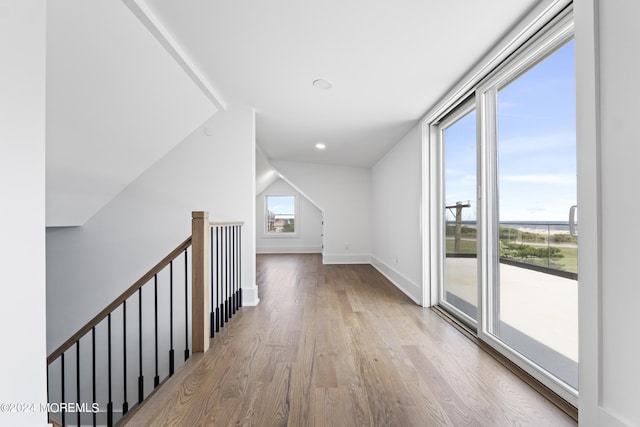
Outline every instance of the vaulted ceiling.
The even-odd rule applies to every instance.
[[[239,102],[256,107],[257,143],[269,159],[370,167],[390,149],[449,88],[489,50],[537,1],[533,0],[437,0],[326,0],[320,3],[295,0],[180,0],[55,0],[48,2],[47,33],[47,225],[81,225],[128,184],[224,105]],[[317,89],[312,82],[324,78],[334,85],[329,89]],[[316,150],[315,143],[324,142],[326,150]]]
[[[54,0],[47,3],[46,160],[47,226],[71,226],[83,224],[126,186],[182,140],[199,125],[217,111],[213,104],[139,20],[122,2],[110,0]]]

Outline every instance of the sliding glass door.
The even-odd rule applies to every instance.
[[[568,221],[571,206],[576,204],[576,169],[574,47],[572,40],[497,90],[496,170],[490,171],[496,175],[495,211],[492,216],[498,230],[492,254],[500,260],[495,280],[490,284],[496,296],[490,309],[496,320],[489,325],[488,332],[515,351],[544,368],[574,389],[578,389],[578,331],[577,238],[570,235]]]
[[[573,24],[570,16],[565,16],[480,84],[469,100],[447,114],[435,125],[440,159],[439,216],[440,289],[439,304],[475,330],[480,338],[504,354],[569,401],[577,402],[578,376],[578,317],[577,234],[570,230],[569,217],[576,203],[575,71],[574,66]]]
[[[444,260],[440,303],[445,306],[468,324],[475,325],[477,317],[478,285],[477,234],[477,199],[476,118],[475,106],[471,101],[459,108],[440,124],[440,135],[442,146],[444,177],[443,182],[444,204],[443,208],[444,222],[444,238],[441,249],[444,254]]]

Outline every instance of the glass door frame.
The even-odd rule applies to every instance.
[[[496,315],[500,301],[499,288],[496,284],[500,283],[500,259],[498,204],[498,164],[497,95],[498,91],[532,68],[566,43],[573,39],[574,33],[573,17],[571,13],[566,13],[550,25],[549,29],[543,32],[488,78],[477,88],[475,94],[477,106],[480,158],[479,199],[484,202],[478,204],[478,225],[483,231],[480,236],[479,260],[482,272],[480,281],[481,295],[478,303],[483,309],[478,311],[479,315],[477,333],[479,338],[507,357],[531,375],[568,401],[576,405],[579,392],[552,375],[542,367],[536,364],[505,344],[489,331],[496,330],[496,325],[499,320]]]
[[[570,6],[560,10],[534,33],[506,59],[495,65],[493,71],[482,77],[474,76],[475,82],[467,83],[465,88],[450,95],[437,110],[423,121],[424,163],[428,168],[424,170],[425,194],[428,236],[424,241],[425,264],[424,271],[426,281],[424,300],[433,305],[442,304],[441,295],[444,285],[445,236],[444,183],[444,151],[442,145],[442,132],[450,117],[460,118],[475,107],[477,122],[477,194],[478,284],[477,325],[462,316],[457,317],[476,331],[478,338],[488,344],[568,402],[578,407],[578,392],[506,345],[489,332],[498,320],[486,307],[494,307],[499,301],[498,292],[492,284],[499,283],[499,243],[497,167],[497,91],[530,69],[574,37],[573,10]],[[449,310],[450,306],[445,303],[445,308]]]
[[[448,311],[454,313],[456,317],[470,328],[476,332],[478,322],[446,300],[445,296],[445,268],[444,264],[446,256],[446,236],[445,183],[444,175],[445,161],[445,141],[444,134],[447,129],[476,108],[475,100],[471,97],[457,105],[441,120],[434,124],[434,129],[438,143],[434,152],[440,173],[436,176],[438,199],[440,203],[437,210],[430,213],[435,216],[439,225],[436,230],[437,240],[436,252],[438,259],[436,266],[438,289],[437,298],[438,304],[442,306]],[[480,236],[480,230],[478,225],[477,236],[477,262],[480,262],[479,250]],[[481,298],[480,288],[478,285],[477,302],[477,311],[481,310],[480,304]],[[476,164],[477,166],[480,152],[476,142]],[[479,268],[476,283],[481,284],[480,268]],[[478,140],[478,122],[476,113],[476,141]],[[479,169],[476,165],[476,183],[480,177]],[[478,189],[476,184],[476,195],[474,201],[478,204]]]

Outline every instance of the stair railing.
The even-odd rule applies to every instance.
[[[112,425],[141,403],[193,353],[206,352],[214,335],[230,320],[242,304],[241,273],[241,234],[242,222],[209,222],[207,211],[192,212],[192,235],[182,243],[48,356],[47,363],[48,398],[51,419],[67,426],[67,417],[75,415],[74,425]],[[176,361],[175,354],[176,341],[184,345],[184,361]],[[130,406],[128,398],[137,383],[137,402]],[[133,361],[137,366],[137,378],[130,368]],[[121,410],[114,408],[114,401],[122,401]],[[148,376],[153,368],[153,387]],[[131,314],[138,318],[131,327]],[[161,345],[168,348],[160,352]],[[191,352],[188,346],[191,337]]]

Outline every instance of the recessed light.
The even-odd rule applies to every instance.
[[[313,86],[319,89],[326,90],[332,88],[333,84],[329,81],[325,79],[317,79],[313,81]]]
[[[327,146],[323,143],[320,142],[316,144],[315,147],[320,150],[324,150],[326,147]]]

